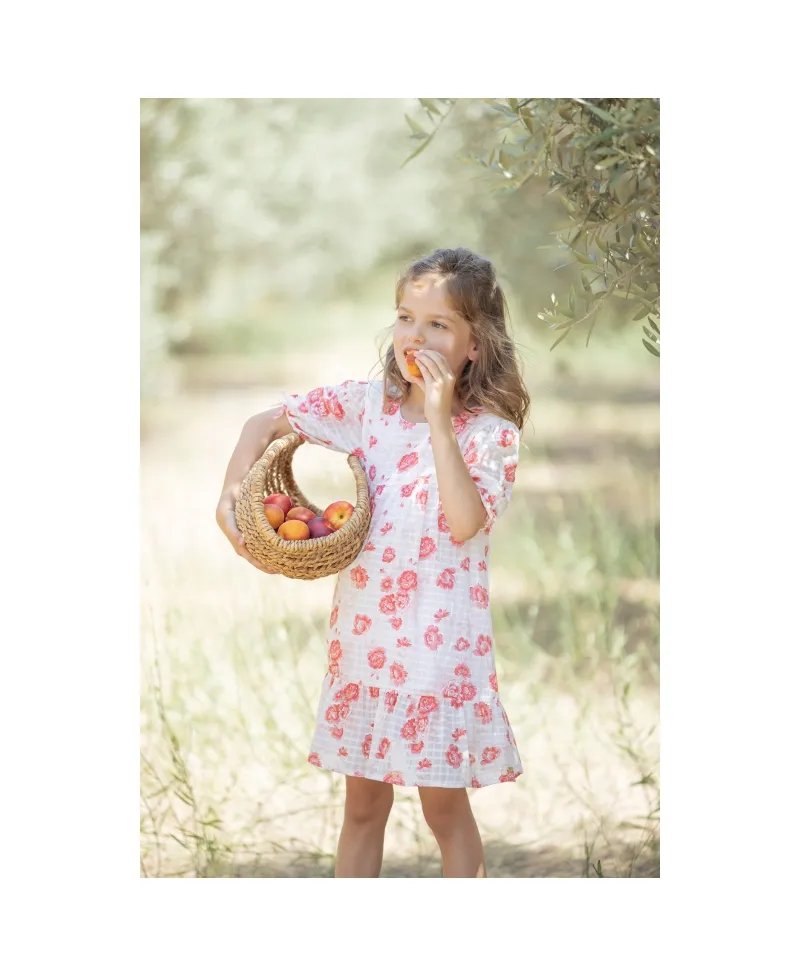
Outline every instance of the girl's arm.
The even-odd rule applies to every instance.
[[[291,433],[292,429],[281,405],[253,416],[246,421],[227,467],[216,512],[216,522],[237,553],[257,568],[269,573],[274,573],[253,557],[247,550],[235,520],[235,506],[242,481],[255,463],[274,440]]]
[[[430,424],[431,443],[434,457],[440,502],[453,538],[461,543],[470,539],[483,527],[486,519],[486,511],[479,492],[463,458],[450,417]]]

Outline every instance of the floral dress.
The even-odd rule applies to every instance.
[[[489,599],[490,540],[493,526],[508,504],[517,465],[520,432],[515,425],[486,411],[453,417],[453,426],[464,458],[486,507],[485,527],[463,544],[452,537],[438,495],[434,460],[428,424],[403,421],[399,399],[384,405],[381,379],[318,388],[305,395],[283,395],[283,409],[293,429],[307,441],[358,456],[367,474],[372,511],[369,535],[354,562],[338,574],[329,625],[328,660],[309,761],[324,769],[399,785],[474,788],[514,780],[523,772],[516,742],[498,693]]]

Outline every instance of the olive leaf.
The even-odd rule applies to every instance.
[[[481,168],[498,198],[519,192],[534,176],[548,183],[543,193],[556,195],[562,200],[568,221],[553,232],[553,245],[534,245],[536,250],[552,248],[565,250],[565,265],[580,265],[580,297],[570,284],[566,303],[569,313],[559,312],[555,295],[551,296],[553,309],[538,316],[552,328],[556,314],[569,322],[551,348],[562,342],[573,328],[586,325],[587,344],[601,309],[611,302],[619,310],[624,300],[632,301],[632,322],[647,321],[642,342],[650,354],[660,357],[660,261],[660,100],[656,98],[558,99],[496,99],[460,100],[482,106],[492,143],[479,155],[466,155],[465,160]],[[429,122],[436,120],[432,133],[407,115],[411,138],[417,145],[403,166],[428,146],[456,103],[456,99],[419,100]],[[577,314],[577,297],[587,306],[583,315]]]

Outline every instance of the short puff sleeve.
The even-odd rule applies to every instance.
[[[509,421],[489,415],[483,421],[468,442],[464,456],[465,462],[479,492],[487,514],[483,529],[488,534],[496,521],[508,505],[515,480],[519,454],[520,434],[518,427]]]
[[[293,430],[304,439],[312,443],[350,454],[362,446],[362,421],[368,382],[348,380],[339,385],[319,387],[306,394],[283,394],[281,398],[283,410]]]

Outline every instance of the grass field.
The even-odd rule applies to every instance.
[[[526,369],[534,403],[511,504],[495,531],[491,584],[499,679],[526,773],[515,783],[471,792],[475,814],[483,833],[490,877],[657,877],[659,873],[659,603],[658,558],[659,417],[657,368],[631,339],[625,352],[593,341],[590,348],[534,354]],[[245,418],[275,401],[279,388],[296,391],[367,374],[375,359],[372,340],[356,353],[333,346],[340,319],[331,314],[313,357],[283,348],[278,356],[187,361],[184,394],[146,414],[141,453],[141,866],[143,875],[201,877],[330,876],[341,815],[344,780],[306,764],[318,693],[326,669],[325,636],[334,578],[304,582],[262,575],[236,556],[214,523],[214,511],[225,466]],[[413,789],[397,788],[387,842],[383,876],[438,876],[440,861]],[[312,499],[353,498],[353,484],[343,456],[310,446],[297,453],[297,481]]]

